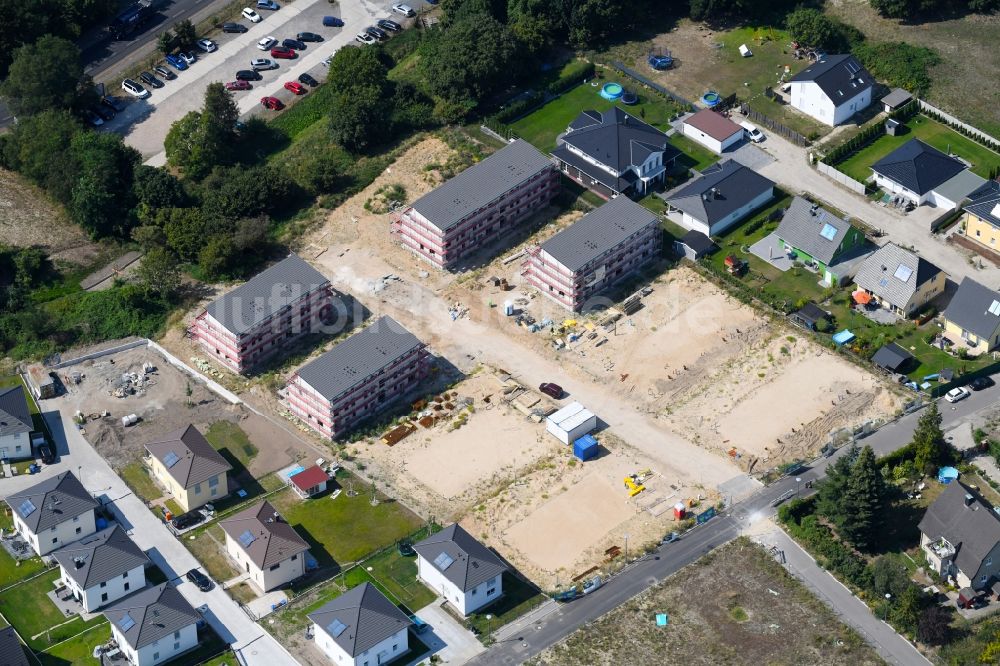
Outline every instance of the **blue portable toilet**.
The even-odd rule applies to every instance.
[[[582,461],[588,460],[597,456],[599,446],[597,440],[591,435],[588,434],[575,440],[573,446],[574,455]]]

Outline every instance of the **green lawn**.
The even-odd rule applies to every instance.
[[[946,153],[952,153],[970,162],[974,172],[983,177],[988,177],[992,167],[1000,166],[1000,156],[981,145],[965,137],[946,126],[924,115],[917,115],[905,123],[910,131],[896,136],[885,135],[852,156],[836,165],[837,169],[855,179],[863,182],[871,176],[870,166],[883,157],[913,138],[917,138]]]
[[[509,623],[525,614],[543,602],[545,598],[534,586],[509,573],[503,573],[503,594],[498,601],[472,614],[467,618],[467,622],[484,642],[488,642],[489,633]],[[487,619],[485,615],[492,615],[491,619]]]
[[[60,576],[57,568],[30,581],[9,589],[0,594],[0,611],[14,626],[32,649],[41,649],[77,634],[88,628],[104,622],[103,616],[99,616],[85,623],[78,615],[69,621],[47,597],[46,593],[54,588],[53,584]]]
[[[43,666],[60,666],[98,663],[92,656],[95,647],[107,643],[111,634],[109,626],[103,616],[99,616],[101,621],[92,628],[81,634],[41,652],[38,656]],[[220,665],[237,663],[232,653],[228,652],[208,662],[203,661],[225,649],[225,645],[212,629],[207,626],[199,630],[199,646],[194,650],[176,659],[170,661],[171,666],[200,666],[205,663]]]
[[[607,80],[596,80],[597,88],[589,84],[582,84],[512,124],[513,132],[547,153],[555,149],[557,135],[564,132],[570,123],[584,110],[606,111],[616,104],[601,97],[599,93],[600,87]],[[669,130],[669,120],[677,114],[677,107],[646,91],[639,90],[639,104],[631,106],[617,105],[630,114],[664,131]],[[629,81],[622,81],[627,87]]]
[[[669,137],[669,142],[677,149],[681,150],[684,155],[678,159],[678,163],[688,169],[694,169],[700,172],[718,161],[720,156],[693,141],[687,137],[679,134],[675,134]]]
[[[230,421],[223,420],[212,423],[205,433],[206,440],[217,450],[227,450],[245,466],[249,465],[258,452],[257,448],[251,443],[249,438],[238,424]]]
[[[119,470],[119,475],[137,496],[148,501],[154,500],[164,496],[164,491],[159,488],[155,483],[145,465],[141,462],[134,462]]]
[[[9,555],[6,550],[0,548],[0,588],[8,586],[16,582],[30,577],[44,570],[45,566],[40,557],[36,557],[26,560],[21,560],[20,563]]]
[[[360,571],[381,590],[413,612],[433,602],[437,595],[417,580],[416,556],[404,557],[399,554],[396,548],[392,548],[366,561],[345,576],[349,581],[351,572]],[[416,541],[423,537],[416,534],[412,540]]]
[[[235,577],[238,573],[225,553],[225,533],[217,522],[206,527],[194,530],[181,536],[181,540],[188,549],[216,582],[220,584],[229,579]]]

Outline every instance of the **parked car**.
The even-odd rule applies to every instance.
[[[366,44],[371,44],[376,43],[376,39],[366,32],[361,32],[356,35],[355,40],[361,43]]]
[[[289,81],[284,83],[283,87],[291,92],[296,95],[306,94],[307,90],[303,85],[297,82],[293,81]]]
[[[562,398],[564,391],[560,385],[553,383],[548,382],[540,384],[539,391],[557,400]]]
[[[320,35],[315,33],[309,32],[301,32],[296,34],[296,39],[302,42],[321,42],[325,39]]]
[[[213,586],[211,579],[203,573],[197,569],[193,569],[188,571],[185,577],[189,581],[196,585],[203,593],[211,590]]]
[[[303,73],[298,77],[298,81],[311,87],[315,87],[319,85],[319,82],[313,77],[307,73]]]
[[[415,12],[412,7],[403,3],[400,3],[392,5],[392,11],[401,15],[409,17],[415,16]]]
[[[366,32],[370,35],[378,40],[384,40],[388,38],[388,35],[385,31],[373,26],[371,26],[366,28]]]
[[[39,456],[44,464],[49,465],[55,463],[55,458],[51,448],[48,445],[44,444],[38,447],[38,452]]]
[[[249,20],[253,23],[258,23],[263,19],[260,15],[252,9],[246,6],[241,13],[243,17]]]
[[[104,124],[104,120],[98,115],[89,109],[85,109],[80,112],[84,120],[89,124],[94,127],[99,127]]]
[[[280,66],[275,61],[267,58],[257,58],[250,61],[250,67],[256,71],[264,71],[278,68]]]
[[[270,110],[279,110],[283,108],[284,104],[280,100],[275,97],[271,96],[266,96],[261,98],[260,102],[263,107]]]
[[[100,104],[98,104],[89,110],[94,113],[106,122],[113,120],[116,114],[110,107]]]
[[[281,8],[279,4],[273,0],[257,0],[256,5],[256,9],[262,9],[275,11]]]
[[[168,81],[176,79],[178,77],[171,70],[166,67],[161,65],[158,65],[153,68],[153,72],[158,75],[162,78]]]
[[[332,16],[325,16],[323,19],[323,25],[326,27],[344,27],[344,22],[341,18]]]
[[[147,90],[140,84],[131,79],[125,79],[122,83],[122,89],[126,91],[129,94],[137,98],[147,98],[150,94],[148,90]]]
[[[151,73],[147,71],[140,72],[140,79],[145,83],[155,89],[159,89],[164,87],[164,83],[157,78]]]
[[[970,396],[971,396],[971,391],[964,387],[957,387],[946,392],[945,399],[950,403],[956,403]]]
[[[125,110],[127,102],[121,98],[110,95],[106,95],[101,99],[101,103],[115,111],[116,113]]]
[[[236,80],[249,81],[254,81],[261,80],[262,76],[257,72],[253,70],[238,70],[235,75]]]
[[[172,518],[171,525],[176,529],[181,530],[189,528],[201,523],[204,519],[203,513],[199,510],[194,510]]]
[[[181,52],[177,55],[189,66],[195,63],[197,59],[193,52]]]
[[[284,59],[292,59],[296,58],[296,53],[293,49],[283,46],[275,46],[271,49],[270,53],[273,58]]]
[[[377,26],[386,30],[397,32],[401,30],[402,26],[396,22],[389,19],[382,19],[377,22]]]
[[[306,44],[300,40],[294,39],[289,39],[282,40],[282,45],[288,48],[296,50],[303,50],[307,48]]]
[[[211,53],[217,50],[217,46],[215,42],[211,40],[206,38],[202,38],[197,41],[196,44],[201,50],[207,53]]]
[[[221,28],[224,33],[238,34],[247,32],[248,28],[241,24],[233,22],[228,22],[222,24]]]
[[[182,59],[178,56],[173,54],[169,54],[165,56],[166,62],[173,67],[179,71],[185,71],[188,67],[187,63]]]
[[[252,85],[249,81],[243,80],[235,80],[224,84],[226,89],[230,91],[239,91],[248,90],[252,89]]]
[[[743,121],[739,125],[742,127],[747,138],[754,143],[758,143],[764,140],[764,136],[758,127],[747,121]]]
[[[277,43],[277,39],[272,36],[267,36],[257,41],[257,48],[264,51],[268,50]]]
[[[987,376],[983,376],[973,379],[968,386],[971,387],[973,391],[979,391],[994,386],[995,384],[994,380]]]

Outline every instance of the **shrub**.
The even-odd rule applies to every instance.
[[[927,93],[931,86],[929,68],[942,62],[936,51],[926,47],[915,46],[904,42],[884,42],[880,43],[863,43],[853,48],[853,53],[876,79],[884,80],[888,85],[904,88],[918,95]]]

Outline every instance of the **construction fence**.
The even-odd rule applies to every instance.
[[[866,185],[848,176],[830,165],[820,162],[816,162],[815,166],[818,171],[829,178],[855,192],[863,196],[866,195]]]

